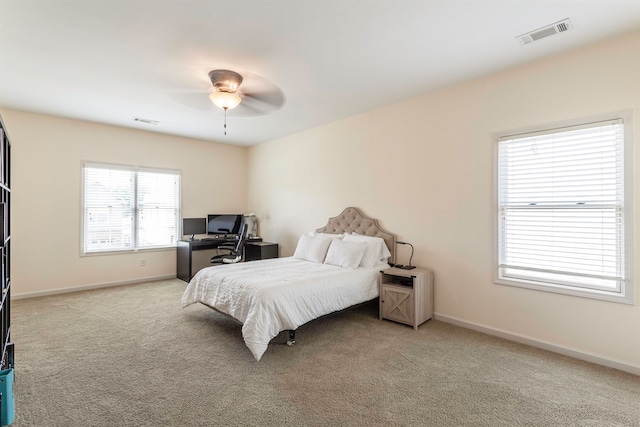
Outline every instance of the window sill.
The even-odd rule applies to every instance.
[[[83,257],[110,255],[136,254],[148,252],[153,252],[175,250],[178,245],[171,245],[173,246],[168,246],[148,248],[117,250],[94,251],[90,252],[81,252],[80,256]]]
[[[501,278],[494,279],[495,284],[522,288],[560,294],[606,301],[631,305],[635,305],[633,295],[629,285],[621,292],[610,292],[599,290],[560,285],[545,284],[520,280]]]

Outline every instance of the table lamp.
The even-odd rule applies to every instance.
[[[408,265],[397,265],[394,267],[398,268],[410,270],[416,268],[416,267],[411,265],[412,259],[414,252],[414,248],[412,244],[407,242],[399,241],[394,242],[397,244],[408,245],[411,247],[411,253]]]

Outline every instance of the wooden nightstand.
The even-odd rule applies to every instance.
[[[417,331],[418,326],[433,317],[433,274],[431,270],[418,268],[407,270],[392,268],[381,271],[379,284],[380,300],[379,318],[386,319],[410,325]]]

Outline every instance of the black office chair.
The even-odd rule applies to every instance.
[[[228,253],[223,253],[212,257],[209,261],[213,264],[229,264],[236,263],[242,260],[244,247],[246,242],[248,225],[247,224],[243,224],[241,231],[235,244],[228,243],[219,245],[217,250],[228,251]]]

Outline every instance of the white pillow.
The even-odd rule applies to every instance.
[[[333,239],[313,236],[303,235],[300,238],[293,256],[295,258],[302,259],[318,263],[323,263],[329,247]]]
[[[367,249],[367,244],[364,242],[350,242],[339,239],[332,239],[324,263],[327,264],[334,265],[353,270],[359,266]]]
[[[321,233],[319,233],[315,231],[311,231],[308,233],[306,233],[310,236],[320,237],[327,238],[333,238],[331,239],[337,238],[342,239],[344,235],[344,234]]]
[[[344,241],[359,242],[365,242],[367,245],[367,250],[360,264],[365,267],[371,267],[380,262],[386,262],[391,255],[389,250],[386,244],[382,238],[369,236],[365,236],[354,233],[344,235]]]

